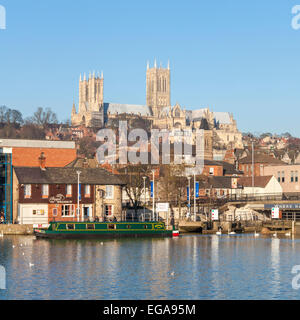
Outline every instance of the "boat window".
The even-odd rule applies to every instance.
[[[95,229],[95,225],[93,224],[87,224],[87,229],[90,230],[94,230]]]
[[[70,230],[74,230],[75,229],[74,224],[67,224],[67,229]]]
[[[108,224],[108,229],[112,230],[110,229],[116,229],[116,225],[114,224]]]
[[[148,229],[148,225],[144,225],[144,229]]]
[[[127,229],[131,229],[131,225],[127,225]]]

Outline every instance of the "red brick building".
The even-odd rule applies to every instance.
[[[101,168],[61,168],[27,167],[14,167],[14,220],[18,220],[20,224],[46,224],[51,221],[77,221],[78,195],[78,176],[77,171],[80,170],[80,185],[79,189],[80,201],[79,200],[80,212],[79,217],[80,221],[85,220],[93,220],[97,215],[100,221],[106,216],[114,216],[119,219],[121,218],[121,213],[120,209],[122,205],[121,189],[124,184],[118,177]]]
[[[254,157],[254,176],[261,176],[265,175],[264,172],[264,167],[268,166],[279,165],[287,165],[284,162],[266,154],[255,154]],[[239,160],[239,164],[238,166],[239,170],[243,171],[244,172],[244,176],[252,176],[252,155],[248,155],[248,156]]]
[[[47,160],[47,167],[64,167],[75,159],[76,159],[76,151],[75,142],[69,141],[57,141],[35,140],[7,139],[0,139],[0,148],[10,149],[9,151],[12,155],[12,166],[18,166],[39,167],[39,157],[43,151],[43,153]]]

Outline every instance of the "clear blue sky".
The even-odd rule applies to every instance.
[[[80,73],[92,71],[103,71],[105,80],[104,87],[105,102],[145,104],[145,75],[147,59],[153,64],[154,58],[166,65],[169,58],[171,65],[172,104],[178,102],[183,106],[193,109],[208,106],[211,110],[232,112],[241,131],[263,132],[268,131],[280,133],[288,131],[300,137],[300,32],[291,28],[292,7],[300,2],[285,0],[254,0],[250,1],[232,0],[191,0],[179,1],[105,0],[72,0],[0,0],[0,4],[7,8],[7,30],[0,30],[0,105],[18,109],[27,117],[39,106],[52,108],[62,121],[70,117],[73,100],[78,104],[78,82]]]

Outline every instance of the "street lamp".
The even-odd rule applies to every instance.
[[[144,182],[144,220],[145,218],[145,213],[146,199],[146,178],[148,177],[144,176],[143,178]]]
[[[80,177],[81,171],[78,171],[76,172],[78,176],[78,189],[77,204],[77,220],[79,223],[80,209]]]
[[[254,141],[252,138],[252,189],[253,199],[254,197]]]
[[[155,217],[155,170],[152,170],[153,178],[153,205],[152,216],[153,214],[152,218],[152,221],[154,221]]]
[[[196,223],[196,175],[194,172],[194,220]]]
[[[191,215],[191,208],[190,193],[190,182],[191,178],[189,175],[188,179],[189,189],[188,194],[189,202],[188,206],[189,208],[188,213],[189,211],[189,218]]]

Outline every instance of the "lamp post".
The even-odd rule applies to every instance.
[[[188,206],[189,208],[188,213],[189,211],[189,218],[191,215],[191,208],[190,193],[190,182],[191,178],[189,175],[188,180],[189,190],[188,194],[189,202]]]
[[[144,176],[143,178],[144,182],[144,220],[145,218],[145,213],[146,199],[146,178],[148,177]]]
[[[80,209],[80,177],[81,171],[77,171],[78,179],[78,190],[77,205],[77,220],[79,223]]]
[[[152,218],[152,221],[154,221],[155,217],[155,170],[152,170],[153,178],[153,205],[152,216],[153,214]]]
[[[254,140],[252,140],[252,189],[253,199],[254,197]]]
[[[196,220],[196,175],[194,172],[194,220],[196,223],[197,218]]]

